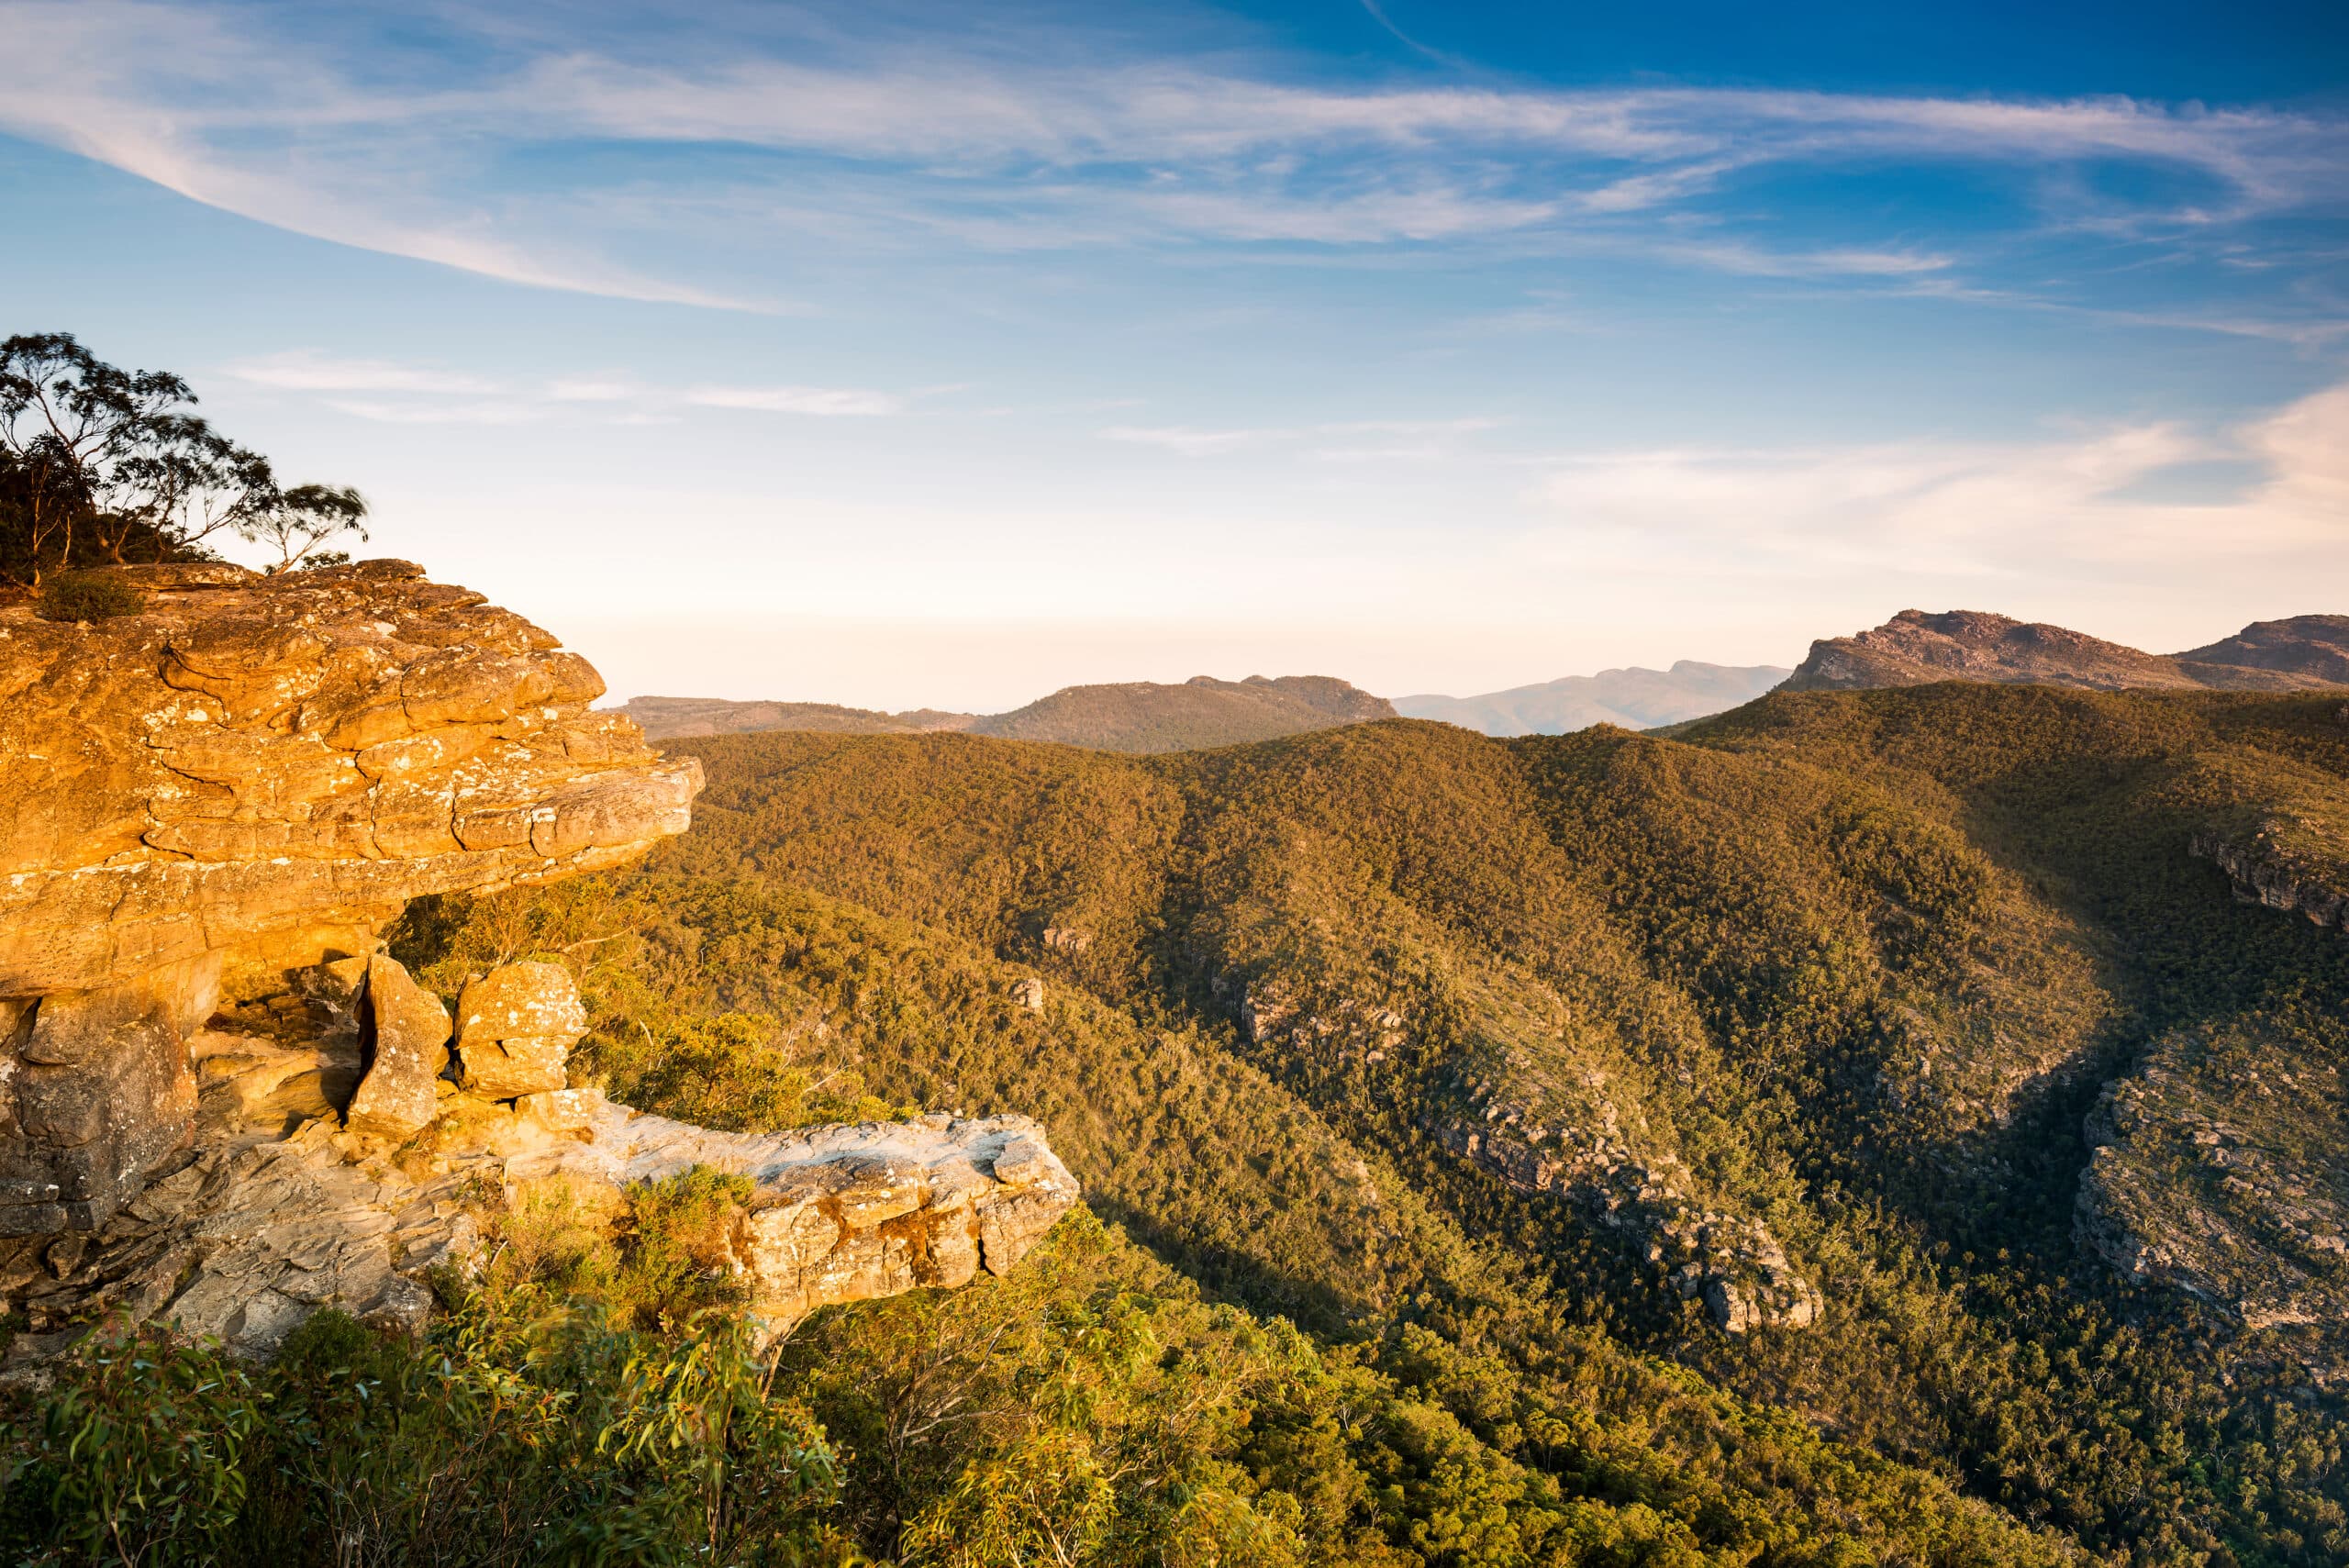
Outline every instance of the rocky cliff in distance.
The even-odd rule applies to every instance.
[[[2051,684],[2099,690],[2145,689],[2297,690],[2349,684],[2349,617],[2314,615],[2254,624],[2232,639],[2176,655],[2153,654],[2048,624],[2021,622],[1997,614],[1961,610],[1937,614],[1904,609],[1882,626],[1846,637],[1814,641],[1809,655],[1778,689],[1788,691],[1868,689],[1956,681]]]

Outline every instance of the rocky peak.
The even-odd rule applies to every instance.
[[[1813,642],[1809,654],[1778,689],[1791,691],[1879,688],[1953,680],[2061,685],[2098,690],[2166,689],[2294,690],[2349,684],[2349,617],[2309,616],[2254,624],[2232,639],[2176,655],[2153,654],[2051,624],[2021,622],[1998,614],[1962,610],[1936,613],[1909,609],[1876,628]]]
[[[1780,688],[1787,690],[1856,689],[1958,680],[2040,683],[2104,689],[2130,687],[2190,687],[2201,684],[2169,660],[2049,624],[2022,622],[1998,614],[1964,610],[1932,613],[1912,609],[1901,611],[1882,626],[1847,637],[1814,641],[1809,655]]]

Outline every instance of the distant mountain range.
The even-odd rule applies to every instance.
[[[2212,689],[2284,691],[2349,684],[2349,616],[2310,615],[2253,624],[2232,638],[2176,654],[2153,654],[2052,625],[2022,622],[1987,612],[1904,610],[1882,626],[1847,637],[1819,640],[1780,689],[1792,691],[1896,687],[1947,681],[2049,684],[2092,689]]]
[[[824,704],[647,696],[636,697],[619,708],[656,740],[761,730],[812,730],[855,733],[909,733],[947,730],[1139,753],[1183,751],[1261,740],[1340,725],[1397,717],[1394,706],[1334,677],[1305,675],[1228,682],[1202,675],[1182,684],[1127,683],[1069,686],[1009,713],[984,716],[924,709],[895,714]]]
[[[1779,666],[1728,667],[1683,659],[1664,673],[1633,666],[1466,697],[1420,694],[1394,700],[1395,710],[1404,717],[1441,720],[1494,736],[1567,733],[1604,723],[1635,730],[1655,728],[1724,711],[1756,698],[1787,678],[1790,671]]]
[[[1772,690],[1797,691],[1898,687],[1949,681],[2050,684],[2093,689],[2210,689],[2281,691],[2349,685],[2349,616],[2310,615],[2252,624],[2232,637],[2185,652],[2157,655],[2044,623],[2027,623],[1987,612],[1903,610],[1881,627],[1814,643],[1799,667],[1726,666],[1683,659],[1664,672],[1631,666],[1470,696],[1419,694],[1387,701],[1335,677],[1309,675],[1225,681],[1201,675],[1181,684],[1134,682],[1069,686],[1008,713],[983,715],[924,708],[894,713],[819,703],[638,696],[620,707],[655,741],[774,729],[887,735],[952,731],[1139,753],[1177,751],[1254,741],[1396,716],[1442,721],[1497,737],[1564,734],[1604,723],[1636,731],[1675,726],[1741,706]]]

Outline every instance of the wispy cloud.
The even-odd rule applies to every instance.
[[[1535,488],[1532,500],[1559,516],[1562,526],[1541,535],[1553,555],[1617,541],[1625,551],[1612,565],[1667,569],[1682,553],[1709,550],[1798,572],[1824,565],[2001,577],[2060,572],[2065,565],[2232,561],[2349,543],[2349,386],[2332,387],[2236,428],[2204,432],[2174,421],[2125,425],[2037,442],[1945,443],[1767,450],[1679,449],[1591,453],[1560,462]],[[2220,504],[2162,499],[2164,473],[2217,461],[2247,461],[2265,476]]]
[[[1205,456],[1262,445],[1285,437],[1288,432],[1262,429],[1203,429],[1188,427],[1153,427],[1113,426],[1100,431],[1103,439],[1158,448],[1185,456]]]
[[[683,395],[683,402],[701,407],[829,417],[845,416],[885,416],[904,412],[906,401],[896,395],[870,390],[796,385],[768,386],[707,386],[691,388]]]
[[[1186,426],[1113,426],[1097,432],[1104,439],[1162,449],[1186,457],[1205,457],[1254,449],[1304,446],[1310,456],[1331,461],[1390,458],[1431,458],[1455,454],[1462,438],[1496,428],[1501,421],[1481,416],[1449,419],[1338,421],[1297,427],[1202,428]]]
[[[233,361],[225,367],[228,374],[249,384],[287,390],[315,392],[386,392],[470,395],[498,391],[495,384],[469,374],[374,359],[333,357],[312,350],[297,350]]]
[[[675,422],[677,407],[823,417],[870,417],[903,414],[911,405],[910,398],[877,390],[792,384],[664,387],[618,376],[557,378],[534,388],[510,387],[470,374],[381,359],[339,358],[304,348],[236,361],[224,367],[228,374],[248,384],[288,392],[339,395],[367,392],[375,397],[325,396],[325,406],[355,417],[387,423],[519,423],[570,412],[626,423]],[[921,396],[960,390],[958,385],[926,388]],[[626,406],[617,414],[600,412],[615,405]]]
[[[530,422],[544,417],[548,411],[541,406],[525,402],[502,400],[388,402],[366,399],[328,398],[326,406],[350,417],[380,423],[416,425],[508,425]]]
[[[366,28],[367,7],[350,7],[344,28],[273,34],[270,13],[132,0],[0,0],[0,126],[120,167],[197,200],[295,231],[524,284],[672,303],[772,310],[774,298],[690,276],[692,264],[664,260],[658,274],[616,261],[598,213],[623,208],[634,227],[730,196],[737,221],[767,224],[776,243],[814,224],[835,243],[919,245],[926,234],[1000,249],[1207,243],[1353,248],[1598,235],[1679,264],[1758,276],[1878,279],[1954,272],[1964,264],[1952,244],[1898,235],[1789,246],[1735,233],[1738,183],[1776,168],[1849,172],[1954,163],[2009,169],[2045,226],[2204,233],[2341,197],[2349,163],[2349,118],[2317,111],[2181,106],[2117,97],[2031,100],[1672,87],[1413,86],[1301,79],[1293,61],[1104,53],[1098,39],[1034,38],[1015,56],[975,39],[910,44],[900,39],[788,60],[745,45],[689,66],[617,59],[513,20],[498,29],[494,69],[461,77],[399,65],[406,40]],[[684,149],[725,149],[727,172],[667,198],[637,163]],[[2112,163],[2149,174],[2095,195],[2075,172]],[[442,11],[404,22],[406,40],[465,25]],[[506,183],[507,153],[525,150],[538,185]],[[591,161],[542,155],[593,146]]]

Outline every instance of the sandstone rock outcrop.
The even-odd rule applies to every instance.
[[[1701,1298],[1714,1326],[1731,1333],[1810,1327],[1826,1309],[1823,1295],[1794,1264],[1765,1223],[1699,1198],[1693,1174],[1675,1154],[1642,1143],[1622,1122],[1602,1073],[1593,1069],[1573,1083],[1504,1051],[1490,1062],[1486,1077],[1463,1073],[1445,1092],[1424,1097],[1415,1120],[1435,1143],[1519,1192],[1572,1203],[1601,1225],[1643,1243],[1649,1262],[1683,1299]],[[1335,1054],[1374,1067],[1404,1044],[1410,1022],[1393,1009],[1342,995],[1313,1008],[1308,992],[1260,975],[1242,987],[1238,1018],[1252,1044]]]
[[[2317,925],[2349,929],[2349,838],[2335,825],[2304,816],[2269,818],[2235,833],[2210,828],[2198,833],[2189,845],[2193,853],[2213,862],[2226,873],[2238,900],[2303,916]]]
[[[617,863],[686,827],[698,764],[663,762],[626,720],[587,709],[603,688],[592,667],[536,626],[401,562],[372,562],[267,578],[225,564],[117,569],[146,595],[143,612],[84,625],[41,621],[26,606],[0,608],[0,1236],[101,1227],[188,1134],[196,1092],[188,1043],[213,1010],[273,996],[331,1014],[351,998],[293,996],[287,975],[337,957],[364,962],[374,931],[413,896],[540,880]]]
[[[470,981],[451,1011],[376,944],[375,931],[413,896],[552,879],[619,862],[686,827],[700,769],[662,761],[627,720],[586,709],[602,686],[590,667],[534,626],[398,562],[264,578],[222,564],[124,570],[147,596],[143,613],[72,627],[0,608],[0,1306],[26,1314],[8,1364],[27,1376],[102,1312],[162,1321],[262,1356],[319,1306],[336,1305],[385,1328],[415,1329],[433,1309],[435,1269],[464,1271],[516,1193],[548,1181],[609,1215],[628,1184],[707,1164],[751,1178],[727,1246],[752,1310],[777,1327],[821,1306],[1007,1271],[1075,1200],[1078,1188],[1029,1121],[930,1119],[758,1137],[720,1133],[637,1113],[566,1083],[565,1056],[590,1024],[570,973],[552,962],[508,963]]]
[[[430,1124],[436,1115],[437,1084],[448,1065],[451,1022],[442,1002],[418,985],[397,961],[379,952],[370,957],[365,982],[363,1052],[366,1071],[344,1118],[351,1130],[395,1142],[406,1140]]]
[[[415,1330],[434,1310],[433,1271],[473,1269],[498,1211],[479,1195],[556,1184],[586,1212],[615,1208],[621,1186],[706,1164],[751,1177],[754,1196],[734,1215],[728,1239],[729,1265],[769,1331],[785,1327],[819,1307],[1006,1273],[1077,1198],[1077,1185],[1024,1117],[839,1126],[763,1136],[720,1133],[629,1110],[591,1091],[571,1090],[576,1125],[551,1129],[542,1118],[475,1102],[448,1120],[449,1134],[425,1171],[373,1154],[320,1118],[286,1138],[235,1126],[235,1107],[220,1104],[222,1135],[208,1140],[110,1219],[58,1279],[40,1241],[0,1242],[0,1284],[33,1325],[9,1363],[32,1372],[93,1315],[116,1312],[217,1338],[237,1353],[267,1357],[309,1313],[331,1305],[385,1329]]]

